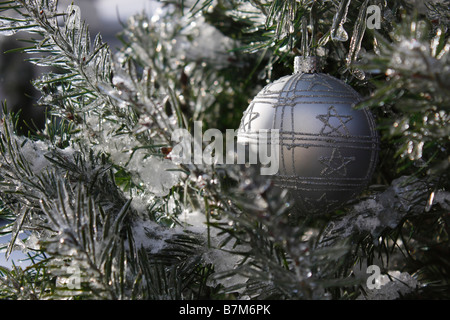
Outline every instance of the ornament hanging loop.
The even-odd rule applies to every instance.
[[[296,56],[294,60],[294,74],[301,73],[319,73],[321,69],[319,57],[311,56]]]

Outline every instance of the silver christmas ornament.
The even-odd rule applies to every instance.
[[[353,108],[361,99],[360,95],[347,84],[329,75],[318,72],[318,59],[313,57],[296,57],[294,74],[282,78],[266,86],[254,99],[244,113],[238,132],[238,143],[246,144],[250,146],[258,146],[261,136],[261,132],[279,129],[279,169],[273,178],[276,185],[290,191],[296,207],[301,214],[322,214],[335,209],[362,192],[371,179],[377,161],[379,141],[374,119],[370,112],[364,109],[360,110]]]

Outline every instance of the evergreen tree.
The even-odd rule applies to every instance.
[[[124,46],[114,53],[98,34],[93,39],[77,5],[59,8],[56,0],[18,0],[0,2],[0,32],[6,36],[22,31],[31,34],[21,50],[30,54],[30,62],[52,69],[32,82],[42,95],[36,104],[49,110],[44,130],[18,131],[18,116],[5,111],[0,126],[0,176],[1,218],[10,221],[0,232],[12,239],[3,246],[8,256],[17,248],[27,252],[31,264],[27,267],[0,268],[0,299],[347,299],[393,299],[450,298],[449,188],[449,107],[450,103],[449,26],[450,2],[433,0],[420,7],[407,0],[223,1],[164,1],[157,15],[138,14],[125,23],[119,37]],[[365,99],[357,107],[370,108],[377,120],[381,141],[379,163],[368,190],[335,212],[292,219],[293,202],[285,191],[274,188],[270,180],[258,176],[252,166],[180,164],[171,161],[172,133],[181,128],[193,132],[194,121],[201,121],[203,128],[236,129],[249,102],[264,85],[292,72],[294,56],[319,56],[324,62],[324,71],[352,85]],[[372,265],[380,267],[382,287],[373,289],[367,268]]]

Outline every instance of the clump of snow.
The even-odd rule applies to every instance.
[[[200,234],[205,233],[205,232],[207,228],[207,222],[205,214],[202,211],[198,210],[192,210],[184,209],[180,217],[181,222],[183,222],[186,228],[191,231],[193,232],[200,233]]]
[[[445,210],[450,210],[450,192],[443,191],[439,191],[435,193],[433,198],[431,201],[432,203],[430,204],[438,204]]]
[[[34,141],[27,139],[22,143],[21,153],[28,162],[33,173],[39,173],[51,164],[45,156],[46,153],[48,153],[48,145],[42,141],[38,140],[39,141]]]
[[[131,173],[135,183],[140,183],[145,190],[155,196],[160,197],[168,195],[172,187],[179,183],[182,176],[182,172],[177,170],[178,166],[171,161],[160,157],[148,155],[148,151],[142,148],[141,144],[133,135],[125,134],[119,135],[115,133],[118,129],[114,123],[108,121],[100,120],[98,116],[92,115],[86,117],[86,123],[92,134],[84,137],[90,141],[95,140],[93,147],[96,151],[103,152],[109,155],[112,162],[127,169]]]
[[[133,232],[135,244],[138,249],[142,247],[146,248],[148,252],[154,254],[159,252],[163,249],[168,246],[167,240],[171,239],[175,234],[179,232],[178,230],[169,228],[165,228],[152,221],[148,220],[142,220],[140,219],[135,221],[133,225]]]
[[[169,194],[171,188],[180,182],[181,175],[181,171],[177,171],[178,167],[170,161],[159,157],[147,156],[142,152],[136,152],[132,159],[126,167],[133,172],[136,172],[140,180],[144,183],[145,189],[157,196],[165,196]]]
[[[232,270],[237,267],[242,260],[241,256],[231,252],[248,250],[250,248],[246,248],[242,245],[234,246],[236,245],[234,241],[230,241],[223,247],[223,242],[228,235],[228,233],[220,234],[221,230],[208,225],[205,214],[199,210],[193,211],[185,210],[182,215],[181,220],[187,223],[186,229],[199,234],[202,234],[209,237],[208,241],[205,242],[205,247],[202,256],[205,263],[214,265],[215,272],[218,273],[226,272]],[[248,279],[245,277],[237,274],[227,278],[210,280],[215,282],[213,285],[220,283],[226,286],[231,286],[243,283]]]
[[[230,253],[243,247],[233,248],[234,243],[231,240],[225,247],[221,247],[223,241],[227,235],[220,235],[220,230],[210,226],[208,226],[205,214],[199,210],[189,210],[185,209],[179,218],[184,225],[173,228],[165,228],[152,221],[140,219],[136,220],[133,226],[133,232],[136,248],[145,247],[150,254],[156,254],[169,246],[168,240],[172,239],[178,234],[189,233],[193,233],[203,238],[204,247],[199,247],[199,251],[205,264],[212,264],[216,273],[226,272],[236,267],[242,259],[240,255]],[[214,281],[214,285],[221,283],[228,286],[245,282],[246,278],[240,275],[236,275],[225,279],[212,279],[209,281]]]
[[[325,237],[332,236],[347,237],[355,233],[362,233],[369,232],[375,240],[380,236],[381,232],[387,228],[394,229],[406,214],[420,214],[424,212],[426,206],[427,198],[429,192],[427,186],[422,182],[415,178],[404,176],[393,181],[391,186],[381,193],[374,195],[367,199],[361,201],[353,206],[348,214],[336,221],[331,222],[326,233]]]
[[[366,291],[366,295],[361,295],[356,299],[361,300],[394,300],[399,298],[411,292],[417,288],[419,284],[417,280],[408,273],[407,272],[393,271],[389,271],[387,275],[380,275],[378,280],[380,285],[379,289],[370,289]]]

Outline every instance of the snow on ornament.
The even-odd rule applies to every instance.
[[[275,185],[289,190],[295,203],[296,211],[302,215],[323,214],[337,208],[360,193],[369,182],[374,171],[378,155],[379,141],[374,118],[368,110],[353,108],[361,99],[360,95],[348,85],[340,80],[329,75],[318,72],[318,57],[295,57],[295,73],[282,78],[266,86],[254,99],[244,113],[237,135],[239,143],[254,148],[259,140],[261,131],[279,130],[279,169],[273,178]]]

